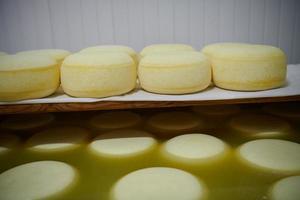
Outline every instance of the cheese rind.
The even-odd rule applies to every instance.
[[[300,185],[300,176],[289,176],[291,177],[284,178],[280,180],[273,184],[269,191],[269,196],[271,200],[298,200],[300,196],[300,189],[299,191]]]

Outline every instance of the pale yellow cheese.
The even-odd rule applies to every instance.
[[[261,139],[257,140],[253,140],[242,145],[237,149],[237,153],[239,160],[248,166],[254,169],[266,172],[278,174],[296,174],[300,172],[300,144],[284,140],[274,139]]]
[[[299,200],[300,194],[300,176],[292,176],[280,180],[273,184],[269,191],[269,196],[270,200]]]
[[[131,48],[126,46],[118,45],[102,45],[98,46],[95,46],[86,48],[81,50],[79,53],[96,53],[113,52],[122,52],[128,54],[133,60],[136,64],[137,66],[139,59],[139,58],[136,52]]]
[[[216,86],[226,89],[232,90],[251,91],[270,89],[283,86],[285,84],[286,74],[286,57],[283,51],[276,47],[264,45],[257,45],[233,43],[225,43],[221,44],[216,44],[210,45],[202,50],[205,54],[209,56],[212,64],[213,80]]]
[[[142,120],[140,116],[137,114],[133,112],[127,111],[109,111],[111,112],[107,112],[95,115],[90,119],[88,123],[93,129],[102,130],[110,130],[123,128],[127,128],[134,127],[140,124]]]
[[[93,97],[97,98],[110,96],[124,94],[134,89],[136,85],[136,78],[137,76],[135,64],[128,54],[122,53],[107,53],[103,54],[74,54],[66,58],[63,63],[61,69],[61,77],[62,87],[65,93],[75,97]]]
[[[141,52],[140,54],[142,57],[147,55],[150,54],[158,54],[162,53],[175,52],[180,51],[178,52],[190,51],[194,51],[194,49],[192,46],[184,44],[154,44],[152,45],[146,46]]]
[[[42,56],[36,56],[14,55],[9,55],[5,56],[0,56],[0,101],[15,101],[19,100],[37,98],[41,98],[49,95],[55,92],[59,85],[59,67],[57,63],[52,59],[48,57]]]
[[[16,54],[25,55],[42,56],[47,56],[53,59],[55,59],[58,64],[61,65],[61,64],[65,58],[71,54],[69,51],[61,49],[40,49],[36,50],[32,50],[19,52]]]
[[[206,198],[208,192],[204,183],[196,177],[189,173],[179,169],[162,167],[154,167],[152,168],[147,168],[135,171],[128,174],[121,178],[113,187],[111,191],[111,200],[168,200],[202,200]]]
[[[71,166],[65,163],[56,161],[38,161],[24,164],[10,169],[0,174],[0,198],[7,200],[22,200],[41,199],[45,199],[62,198],[65,193],[73,187],[76,183],[78,179],[78,172]]]
[[[140,83],[142,88],[147,91],[156,93],[167,94],[179,94],[192,93],[197,92],[203,90],[208,87],[211,82],[211,68],[209,60],[202,54],[198,52],[190,51],[192,52],[178,52],[159,54],[151,54],[146,56],[142,58],[139,64],[138,73]]]

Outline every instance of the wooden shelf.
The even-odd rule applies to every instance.
[[[255,98],[241,99],[219,100],[208,100],[186,101],[104,101],[92,103],[55,103],[33,104],[22,104],[4,105],[0,105],[0,114],[12,114],[31,113],[54,112],[67,112],[78,111],[101,110],[128,109],[143,108],[153,108],[176,107],[180,107],[200,105],[206,105],[229,104],[234,104],[257,103],[285,102],[288,101],[300,101],[300,95],[296,95],[294,96],[272,97]]]

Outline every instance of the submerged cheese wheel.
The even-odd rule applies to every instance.
[[[289,103],[284,103],[268,104],[263,107],[263,111],[278,116],[286,118],[293,120],[300,120],[300,104],[297,102],[287,102]]]
[[[16,135],[8,133],[0,133],[0,156],[9,152],[13,149],[16,148],[20,141],[20,140]]]
[[[203,122],[196,117],[196,116],[192,114],[187,112],[177,111],[172,111],[170,112],[164,112],[156,114],[149,118],[147,122],[147,125],[151,131],[151,132],[156,133],[162,133],[161,137],[162,136],[170,136],[175,135],[181,133],[185,133],[190,131],[194,131],[198,128],[202,128],[203,126]]]
[[[10,200],[24,200],[37,199],[56,198],[61,197],[66,191],[70,190],[72,186],[76,183],[78,177],[77,172],[73,167],[69,165],[62,162],[52,161],[41,161],[37,162],[34,162],[21,165],[8,170],[0,174],[0,193],[1,199]]]
[[[112,52],[122,52],[128,54],[134,61],[137,65],[139,59],[137,53],[131,48],[126,46],[118,45],[102,45],[98,46],[95,46],[86,48],[81,50],[79,53],[95,53]]]
[[[35,152],[47,153],[48,152],[62,152],[72,150],[77,148],[81,145],[87,142],[87,140],[89,136],[89,132],[85,129],[79,127],[73,126],[60,126],[58,127],[50,128],[35,134],[30,138],[28,140],[26,144],[28,148],[28,150]]]
[[[204,48],[202,52],[209,56],[212,64],[213,80],[216,86],[226,89],[232,90],[251,91],[271,89],[285,85],[286,73],[286,57],[283,51],[276,47],[264,45],[256,45],[233,43],[224,43],[222,44],[214,44]]]
[[[274,117],[270,115],[258,114],[246,114],[244,115],[239,115],[235,117],[232,118],[229,123],[230,128],[235,131],[235,132],[243,135],[247,137],[260,138],[268,138],[286,136],[290,133],[291,129],[289,123],[284,120],[280,118]]]
[[[59,67],[57,63],[53,59],[46,57],[35,56],[13,55],[8,55],[6,56],[1,56],[0,61],[0,101],[15,101],[19,100],[37,98],[41,98],[49,95],[55,92],[59,85]]]
[[[206,187],[201,181],[191,174],[182,170],[177,169],[173,168],[159,167],[155,167],[151,168],[147,168],[135,171],[128,174],[120,179],[113,187],[111,191],[111,200],[144,200],[148,199],[163,200],[200,200],[204,199],[207,195]]]
[[[165,94],[181,94],[197,92],[203,90],[208,87],[211,81],[211,70],[210,63],[205,56],[198,52],[184,52],[178,53],[153,54],[148,55],[142,58],[139,65],[139,72],[138,70],[139,80],[142,88],[150,92]]]
[[[136,126],[142,122],[141,117],[137,114],[133,112],[127,111],[112,111],[104,113],[103,113],[93,116],[89,121],[90,126],[95,129],[100,130],[110,130],[114,129],[127,128]]]
[[[16,54],[25,55],[42,56],[47,56],[55,60],[60,66],[61,64],[65,58],[71,54],[70,52],[62,49],[40,49],[38,50],[32,50],[19,52]]]
[[[163,146],[162,150],[165,157],[174,161],[183,163],[188,164],[206,164],[212,161],[223,159],[228,152],[229,148],[223,141],[213,136],[208,135],[204,134],[199,134],[195,133],[191,134],[182,135],[175,137],[167,141]]]
[[[61,69],[61,81],[63,90],[69,95],[77,97],[103,97],[124,94],[134,89],[136,84],[136,68],[134,63],[130,56],[124,53],[106,53],[104,54],[74,54],[66,58],[63,63]]]
[[[146,153],[152,150],[156,147],[157,142],[151,135],[144,131],[124,129],[125,130],[118,130],[109,132],[105,134],[100,135],[94,139],[94,141],[90,143],[89,148],[92,152],[99,156],[106,157],[116,158],[117,159],[121,157],[129,157],[141,155]]]
[[[5,119],[0,123],[0,127],[8,130],[17,131],[22,131],[40,128],[41,127],[43,127],[53,122],[55,118],[53,114],[48,113],[44,113],[42,114],[22,114],[14,115],[10,116]]]
[[[196,113],[207,116],[212,117],[225,117],[236,114],[239,112],[240,112],[240,107],[236,105],[209,105],[207,106],[196,106],[192,107],[192,110]]]
[[[299,200],[300,194],[300,189],[299,191],[300,185],[300,176],[292,176],[280,180],[275,183],[271,188],[269,192],[269,196],[271,200]]]
[[[256,169],[261,170],[267,171],[271,173],[284,174],[294,174],[300,172],[300,144],[284,140],[272,139],[259,139],[261,140],[256,140],[248,142],[240,146],[237,151],[238,156],[241,161],[251,167]]]
[[[186,51],[194,51],[194,48],[189,45],[183,44],[153,44],[155,45],[150,45],[144,48],[141,52],[141,56],[146,56],[146,55],[155,53],[156,54],[172,52],[177,52],[177,51],[181,52]]]

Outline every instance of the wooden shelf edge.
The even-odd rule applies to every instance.
[[[146,108],[153,108],[176,107],[180,107],[202,105],[232,104],[259,103],[284,102],[289,101],[300,101],[300,95],[296,95],[294,96],[272,97],[253,98],[241,99],[219,100],[207,100],[185,101],[103,101],[92,103],[63,103],[29,104],[0,105],[0,114],[11,114],[32,113],[55,112],[65,112],[80,111],[103,110],[125,109]]]

